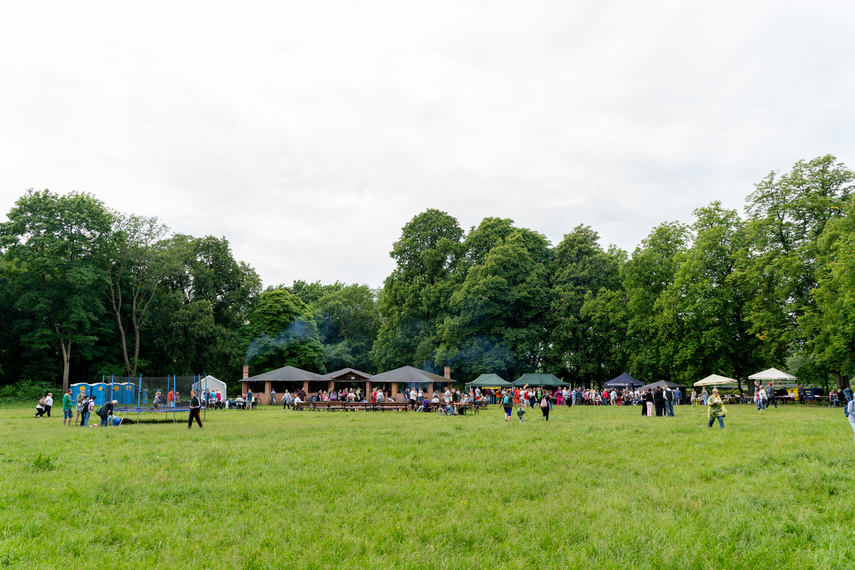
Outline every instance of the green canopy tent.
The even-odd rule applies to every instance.
[[[513,385],[496,374],[482,374],[472,382],[466,383],[465,387],[467,391],[471,388],[479,387],[484,388],[488,387],[495,388],[511,387]]]
[[[535,374],[529,373],[523,375],[511,384],[515,387],[522,387],[526,385],[552,388],[563,387],[569,387],[569,384],[559,379],[552,374]]]

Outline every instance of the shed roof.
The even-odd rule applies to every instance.
[[[304,370],[291,366],[284,367],[269,371],[257,375],[242,379],[241,382],[272,381],[297,381],[301,382],[308,381],[328,381],[328,379],[322,375]]]
[[[442,376],[421,370],[411,366],[405,366],[376,375],[371,378],[372,383],[394,382],[405,383],[446,383],[453,382],[453,380]]]
[[[354,369],[349,368],[345,368],[325,375],[327,379],[334,380],[339,380],[346,381],[352,379],[346,378],[340,378],[346,376],[358,376],[361,381],[367,379],[369,380],[373,378],[373,375]]]

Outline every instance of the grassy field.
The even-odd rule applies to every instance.
[[[18,568],[388,568],[855,568],[855,443],[842,409],[792,405],[760,413],[751,406],[729,406],[725,429],[707,428],[703,408],[677,407],[675,418],[641,418],[639,407],[578,407],[556,410],[548,424],[539,420],[539,411],[530,412],[525,422],[503,423],[498,406],[477,416],[453,417],[408,413],[284,412],[277,408],[208,412],[204,430],[163,422],[104,429],[63,428],[61,417],[35,420],[29,407],[0,409],[0,462],[3,478],[0,505],[0,565]]]

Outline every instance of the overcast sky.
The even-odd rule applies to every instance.
[[[235,2],[78,2],[16,2],[2,8],[0,30],[0,211],[4,216],[27,188],[91,192],[112,209],[160,218],[175,232],[228,238],[236,258],[254,266],[267,286],[302,279],[379,285],[395,266],[388,254],[403,225],[426,208],[444,209],[468,229],[487,216],[506,217],[546,235],[555,245],[578,224],[590,225],[609,243],[631,251],[659,222],[692,220],[692,210],[716,200],[741,211],[752,186],[772,170],[788,171],[795,161],[831,153],[855,169],[855,2],[836,2],[495,0]]]

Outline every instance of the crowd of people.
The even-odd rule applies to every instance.
[[[528,409],[541,409],[543,421],[548,421],[553,406],[594,405],[639,405],[643,416],[674,417],[674,405],[682,404],[683,397],[679,387],[673,388],[667,386],[644,389],[588,389],[580,387],[549,390],[539,387],[507,388],[500,390],[473,388],[466,392],[447,387],[430,395],[420,387],[405,389],[402,396],[416,413],[439,409],[450,415],[455,415],[459,404],[485,405],[499,403],[503,409],[505,421],[511,421],[514,407],[519,421],[523,422]],[[257,404],[252,392],[225,400],[219,390],[203,390],[200,394],[191,390],[189,429],[194,419],[202,427],[199,411],[203,406],[251,409]],[[87,426],[91,413],[97,408],[94,399],[84,392],[77,394],[76,403],[69,388],[63,396],[63,425]],[[366,395],[359,388],[339,390],[322,391],[311,397],[319,401],[376,402],[394,401],[389,392],[377,387]],[[709,394],[704,387],[701,392],[691,391],[689,401],[692,406],[707,406],[709,428],[717,421],[723,429],[726,412],[723,399],[716,387]],[[855,432],[855,403],[851,387],[838,392],[834,390],[829,396],[829,405],[836,407],[841,403],[845,408],[844,412]],[[769,404],[777,407],[775,391],[771,381],[765,388],[755,381],[753,400],[759,411],[764,411]],[[282,396],[283,409],[289,409],[307,401],[308,395],[301,389],[292,394],[287,389]],[[35,418],[50,417],[53,404],[53,393],[47,393],[36,405]],[[103,426],[112,425],[114,408],[118,402],[113,399],[96,409]],[[167,407],[174,408],[179,398],[178,392],[169,391],[166,400]],[[152,409],[157,410],[163,405],[164,394],[159,390],[155,394]],[[271,391],[268,402],[276,404],[277,398],[275,391]]]

